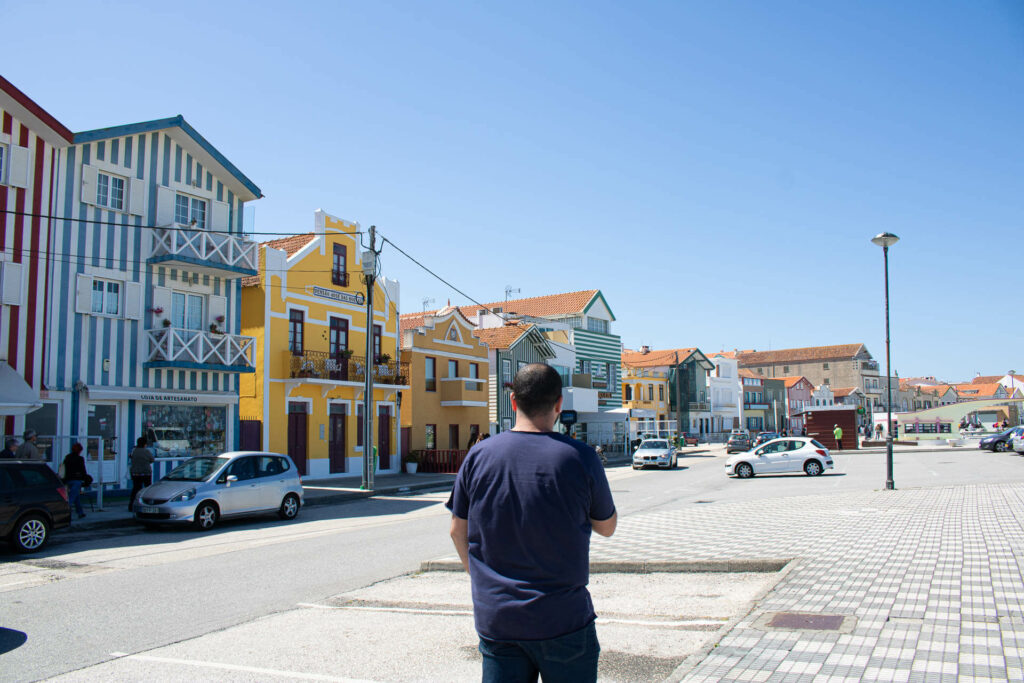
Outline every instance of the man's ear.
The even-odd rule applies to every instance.
[[[510,392],[510,401],[513,412],[517,411],[517,409],[516,396],[514,392]]]

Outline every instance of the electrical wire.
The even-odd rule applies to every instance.
[[[438,280],[474,304],[482,308],[486,308],[486,306],[474,298],[470,296],[439,275],[409,254],[388,238],[382,236],[382,250],[384,242],[389,244],[400,253]]]

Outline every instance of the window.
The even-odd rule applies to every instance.
[[[608,332],[608,321],[606,320],[589,317],[587,319],[587,330],[607,334]]]
[[[96,314],[111,315],[115,316],[119,314],[120,310],[120,294],[121,286],[119,282],[96,279],[94,279],[92,283],[91,312]]]
[[[512,429],[512,422],[511,418],[502,418],[502,431],[508,431]]]
[[[179,329],[198,330],[203,329],[203,311],[204,297],[200,295],[195,295],[176,292],[172,292],[172,304],[171,319],[174,326]]]
[[[789,372],[789,367],[790,366],[786,365],[784,366],[783,367],[783,372],[788,374]]]
[[[105,207],[116,210],[123,210],[125,206],[125,178],[104,173],[98,173],[96,187],[96,205]]]
[[[332,283],[343,287],[348,286],[347,257],[347,246],[339,244],[333,244],[333,250],[332,273]]]
[[[289,317],[288,347],[293,355],[302,355],[303,351],[304,313],[300,310],[289,310]]]
[[[425,449],[430,450],[436,449],[436,424],[427,424],[425,427]]]
[[[829,363],[825,362],[823,364],[823,368],[824,370],[828,370],[829,368]]]
[[[625,397],[624,397],[626,401],[632,401],[633,395],[632,386],[627,384],[625,387]]]
[[[659,385],[658,390],[659,397],[659,401],[663,401],[665,400],[664,391],[664,385]]]
[[[424,364],[425,391],[431,392],[435,392],[437,388],[436,381],[436,359],[431,357],[424,357]]]
[[[374,359],[379,362],[381,355],[381,340],[382,330],[380,325],[373,325],[373,349]]]
[[[458,450],[459,446],[459,424],[449,424],[449,449],[454,450]]]
[[[826,378],[823,378],[823,382],[825,385],[829,385],[830,384],[830,380],[828,377],[824,377]]]
[[[512,381],[511,360],[507,359],[503,359],[501,362],[502,366],[502,379],[503,385],[510,385]]]
[[[529,364],[525,361],[519,360],[521,361],[517,361],[517,373]]]
[[[358,403],[356,412],[357,418],[357,433],[356,446],[361,449],[363,445],[364,417],[364,403]]]
[[[448,378],[454,378],[458,377],[458,360],[448,360]]]
[[[190,225],[194,219],[196,228],[201,229],[206,229],[206,201],[195,197],[181,194],[177,194],[175,198],[175,222],[182,225]]]
[[[479,379],[479,365],[476,363],[470,363],[469,368],[469,377],[473,379]],[[466,382],[466,388],[470,391],[480,391],[480,382]]]

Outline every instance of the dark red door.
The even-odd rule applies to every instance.
[[[342,414],[331,414],[329,417],[329,467],[331,473],[342,473],[347,472],[346,428],[346,415]]]
[[[378,447],[379,469],[390,469],[391,439],[391,423],[390,406],[379,406],[378,427]]]
[[[288,454],[295,463],[300,475],[307,475],[307,414],[303,412],[288,412]],[[303,404],[302,411],[306,410]],[[290,411],[294,409],[290,407]]]
[[[330,378],[337,380],[348,380],[348,360],[343,353],[348,349],[348,323],[346,319],[331,317],[330,322],[330,357],[335,363],[335,369],[330,372]]]

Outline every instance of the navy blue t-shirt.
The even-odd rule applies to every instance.
[[[476,627],[479,635],[491,640],[540,640],[558,637],[579,630],[596,618],[587,585],[589,578],[590,519],[610,519],[615,509],[603,466],[593,448],[562,434],[508,431],[478,443],[470,451],[460,469],[447,507],[457,516],[468,521],[469,559]]]

